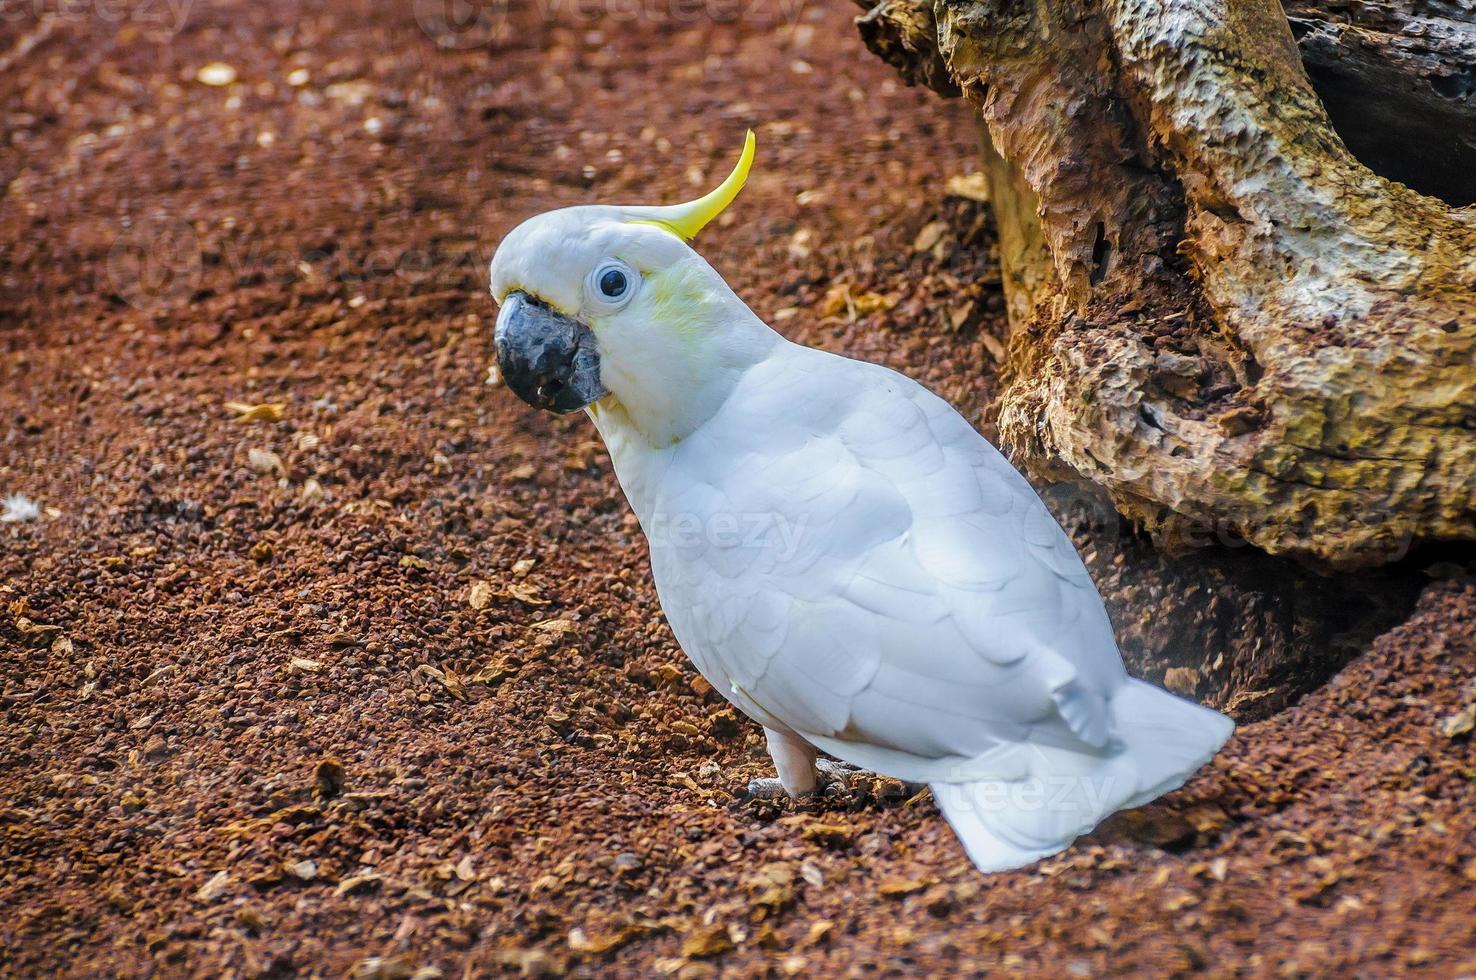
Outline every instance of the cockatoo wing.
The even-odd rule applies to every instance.
[[[658,588],[677,637],[705,675],[761,720],[817,740],[846,743],[842,758],[910,778],[1006,776],[1020,768],[1009,749],[1024,742],[1102,748],[1111,734],[1106,698],[1125,678],[1105,610],[1076,551],[1027,482],[953,409],[914,382],[884,368],[788,345],[750,372],[717,415],[676,449],[649,528]]]
[[[749,714],[771,728],[793,731],[839,759],[905,779],[925,781],[974,862],[984,871],[1017,867],[1058,851],[1116,809],[1140,804],[1178,785],[1221,746],[1234,726],[1223,716],[1126,676],[1100,596],[1072,545],[1028,483],[953,409],[912,381],[881,367],[787,345],[746,374],[718,414],[670,451],[642,499],[658,592],[677,639],[707,678]]]

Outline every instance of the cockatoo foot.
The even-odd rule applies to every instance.
[[[926,784],[908,782],[838,761],[827,759],[817,759],[816,766],[820,777],[825,783],[825,795],[831,797],[856,795],[881,801],[909,799],[926,789]]]
[[[776,800],[787,797],[823,796],[830,799],[856,797],[886,802],[900,802],[910,799],[926,789],[925,784],[910,783],[851,766],[845,763],[827,759],[817,759],[815,763],[815,786],[808,793],[791,793],[786,789],[782,780],[777,777],[758,778],[749,782],[743,795],[748,799]]]
[[[759,778],[750,781],[746,788],[746,796],[750,799],[779,799],[786,796],[797,799],[802,797],[823,796],[829,798],[841,798],[849,795],[851,791],[849,780],[851,776],[867,777],[874,775],[841,763],[826,759],[816,759],[810,789],[798,792],[791,791],[780,777]],[[805,785],[802,779],[797,781],[798,785]]]
[[[746,787],[745,794],[747,799],[755,799],[776,800],[788,795],[781,782],[777,777],[765,777],[751,780]]]
[[[776,799],[784,795],[795,799],[818,794],[830,798],[843,798],[859,794],[865,797],[881,800],[910,798],[922,790],[922,784],[911,784],[864,770],[843,762],[819,757],[816,749],[800,736],[765,728],[768,750],[776,766],[777,776],[752,780],[746,789],[749,799]]]

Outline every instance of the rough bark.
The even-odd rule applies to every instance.
[[[1401,113],[1426,144],[1401,148],[1405,174],[1456,201],[1475,196],[1476,172],[1444,164],[1476,149],[1472,73],[1473,13],[1436,0],[1402,0],[1403,8],[1310,1],[1292,4],[1303,46],[1276,0],[884,0],[858,21],[867,43],[911,80],[966,97],[978,110],[990,144],[983,163],[997,217],[1012,333],[997,422],[1006,449],[1041,475],[1082,477],[1107,489],[1117,506],[1174,549],[1228,535],[1329,566],[1373,565],[1401,556],[1415,540],[1476,539],[1476,212],[1418,192],[1364,165],[1341,139],[1303,66],[1303,57],[1349,101],[1361,86],[1379,86],[1368,121]]]

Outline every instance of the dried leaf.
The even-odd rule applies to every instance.
[[[237,422],[251,422],[262,421],[274,423],[282,420],[285,414],[286,404],[277,402],[252,404],[236,401],[226,401],[223,406],[229,411],[235,413]]]
[[[592,923],[572,929],[568,935],[568,943],[573,952],[590,955],[596,955],[612,951],[651,932],[651,926],[645,923],[632,921],[623,917],[618,917],[610,921],[602,923]]]
[[[992,359],[997,363],[1004,364],[1007,358],[1007,352],[1002,342],[987,331],[981,331],[979,337]]]
[[[469,682],[474,683],[494,685],[516,672],[521,666],[521,661],[507,655],[503,655],[495,658],[469,677]]]
[[[392,957],[366,957],[357,961],[350,967],[349,976],[353,980],[411,980],[416,972],[408,955]]]
[[[468,696],[460,676],[450,669],[442,669],[423,663],[416,668],[416,672],[434,680],[447,690],[451,694],[461,700],[467,700]]]
[[[820,312],[823,317],[837,317],[843,315],[853,323],[857,317],[881,310],[890,310],[897,304],[893,298],[869,291],[854,292],[849,283],[841,283],[830,287],[821,302]]]
[[[524,583],[516,583],[508,588],[507,593],[511,597],[528,605],[535,606],[549,605],[549,601],[542,598],[538,591],[534,586]]]
[[[898,898],[923,890],[930,882],[926,880],[916,880],[893,878],[881,883],[878,887],[878,893],[882,896],[888,898]]]
[[[714,924],[709,926],[698,927],[683,938],[681,949],[681,956],[692,958],[700,958],[716,956],[736,948],[726,926],[722,924]]]
[[[64,632],[62,626],[35,623],[25,616],[18,616],[15,621],[15,627],[27,645],[36,647],[49,645]]]
[[[378,889],[383,881],[383,876],[373,872],[367,872],[342,879],[335,889],[335,896],[352,895]]]
[[[844,824],[811,823],[804,827],[801,832],[805,839],[819,843],[826,847],[837,848],[848,846],[854,838],[854,827]]]

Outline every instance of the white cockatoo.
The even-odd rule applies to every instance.
[[[674,635],[703,677],[764,729],[780,784],[792,796],[816,790],[818,749],[854,766],[928,785],[973,862],[985,872],[1019,867],[1060,851],[1118,809],[1140,805],[1178,786],[1225,743],[1234,726],[1227,717],[1127,676],[1102,601],[1071,542],[1024,478],[952,406],[894,370],[791,343],[757,317],[688,242],[736,197],[755,152],[750,132],[738,164],[720,187],[692,203],[670,206],[575,206],[531,217],[505,236],[490,266],[491,292],[501,306],[494,341],[506,386],[528,403],[560,414],[585,409],[605,441],[621,485],[648,538],[656,589]]]

